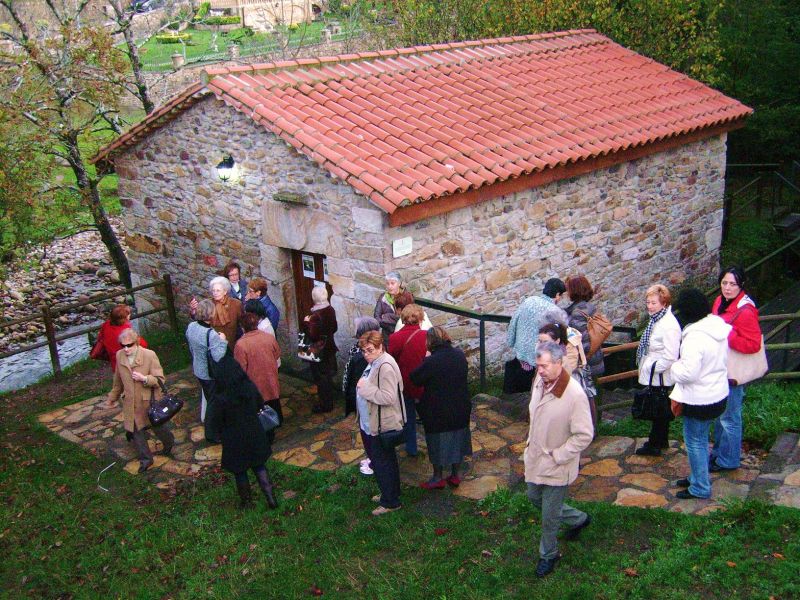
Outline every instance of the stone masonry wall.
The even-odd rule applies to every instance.
[[[386,272],[400,269],[416,296],[457,304],[483,312],[511,314],[523,298],[539,292],[548,277],[584,273],[599,289],[597,304],[618,324],[636,324],[643,313],[643,293],[648,285],[660,281],[673,286],[689,279],[705,282],[716,272],[720,242],[725,161],[725,136],[712,138],[625,164],[496,199],[402,227],[390,228],[384,212],[250,119],[211,97],[186,112],[116,160],[132,271],[143,280],[172,272],[180,307],[193,295],[204,298],[209,277],[229,259],[239,260],[247,277],[261,272],[271,282],[270,294],[283,314],[278,337],[288,361],[292,359],[297,323],[289,248],[326,255],[339,323],[337,343],[344,350],[352,344],[353,322],[356,316],[371,315]],[[446,325],[477,362],[478,323],[431,312],[434,323]],[[507,356],[504,325],[487,324],[489,362],[497,370]],[[224,153],[229,151],[241,169],[240,181],[221,183],[213,169]],[[412,254],[392,259],[392,241],[409,235],[413,240]],[[272,198],[277,191],[296,194],[300,202],[280,202]]]
[[[389,260],[385,269],[402,271],[416,293],[423,297],[455,304],[486,313],[511,315],[524,297],[540,293],[547,278],[584,274],[596,288],[595,302],[617,325],[636,325],[644,313],[644,292],[649,285],[660,282],[673,288],[689,279],[705,287],[717,273],[721,238],[726,147],[724,135],[580,176],[488,201],[407,226],[387,229],[388,242],[411,235],[414,249],[411,255]],[[511,358],[505,347],[505,325],[487,324],[487,355],[496,370],[502,365],[500,358]],[[477,348],[478,328],[475,322],[450,317],[448,325],[457,327],[455,338],[469,338],[472,352]]]
[[[382,285],[385,261],[389,258],[383,232],[388,218],[348,186],[332,179],[324,170],[252,121],[212,97],[199,103],[116,160],[131,267],[137,281],[148,280],[167,272],[172,273],[178,305],[184,308],[191,296],[207,297],[207,282],[228,260],[237,259],[247,279],[258,272],[270,281],[270,296],[283,313],[278,338],[285,353],[283,359],[291,361],[298,327],[289,249],[326,254],[330,281],[335,293],[332,299],[340,325],[336,343],[346,350],[352,342],[352,321],[361,314],[371,314]],[[229,151],[240,168],[240,181],[221,183],[214,172],[214,165]],[[302,195],[304,204],[273,200],[276,191]],[[150,295],[148,302],[157,303],[163,300]],[[372,284],[356,288],[356,281]]]

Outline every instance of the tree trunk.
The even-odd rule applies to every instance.
[[[95,225],[109,253],[119,275],[121,283],[128,288],[132,287],[130,267],[124,251],[109,221],[105,210],[101,202],[98,187],[98,181],[89,176],[78,146],[77,136],[64,136],[64,143],[68,153],[68,161],[73,172],[84,202],[90,210]]]
[[[116,15],[116,21],[124,38],[134,77],[134,83],[137,90],[136,95],[140,101],[146,113],[149,114],[154,111],[155,106],[149,96],[149,89],[143,73],[139,52],[139,48],[136,44],[131,27],[133,13],[129,11],[126,12],[119,0],[112,0],[110,3]]]

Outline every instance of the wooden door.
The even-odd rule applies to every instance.
[[[304,317],[309,314],[313,304],[311,292],[316,285],[324,284],[327,288],[329,299],[333,294],[333,290],[328,281],[325,256],[302,251],[292,250],[292,266],[299,330],[302,331]]]

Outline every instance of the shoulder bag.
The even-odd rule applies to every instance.
[[[769,367],[766,354],[764,338],[762,334],[760,349],[755,353],[749,354],[741,353],[729,347],[727,364],[728,378],[733,385],[743,385],[762,377],[769,371]],[[732,325],[744,308],[737,311],[730,324]]]
[[[610,320],[603,314],[597,311],[591,316],[584,311],[578,311],[586,318],[587,324],[587,329],[590,343],[588,356],[591,357],[600,349],[602,345],[612,332],[613,326]]]
[[[155,399],[155,392],[151,389],[150,405],[148,412],[148,417],[152,426],[155,427],[164,424],[173,418],[183,407],[184,403],[177,395],[169,394],[168,390],[163,382],[159,380],[159,385],[163,394],[162,398],[157,401]]]
[[[403,429],[389,431],[383,432],[381,426],[381,412],[382,406],[378,404],[378,440],[382,448],[386,451],[394,449],[404,441],[404,433]],[[398,382],[397,389],[397,393],[400,405],[402,418],[402,422],[405,423],[406,419],[403,396]],[[380,368],[377,373],[378,385],[379,388],[380,372]]]
[[[660,385],[653,386],[653,380],[656,364],[654,363],[651,368],[648,386],[634,392],[634,399],[631,409],[631,414],[634,419],[641,420],[670,420],[674,417],[669,396],[669,388],[664,385],[663,374],[659,373],[659,379]]]
[[[280,420],[277,412],[269,405],[265,405],[257,412],[258,419],[265,433],[272,431],[280,425]]]

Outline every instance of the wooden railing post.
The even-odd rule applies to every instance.
[[[485,321],[481,318],[479,321],[479,345],[480,367],[480,387],[481,391],[484,391],[486,387],[486,360],[485,337]]]
[[[165,296],[167,307],[168,320],[171,328],[176,335],[178,334],[178,327],[174,295],[170,274],[165,274],[163,278],[165,290]]]
[[[44,305],[41,309],[45,328],[45,332],[48,344],[49,351],[55,379],[60,379],[62,373],[61,369],[55,330],[51,314],[48,306]]]

